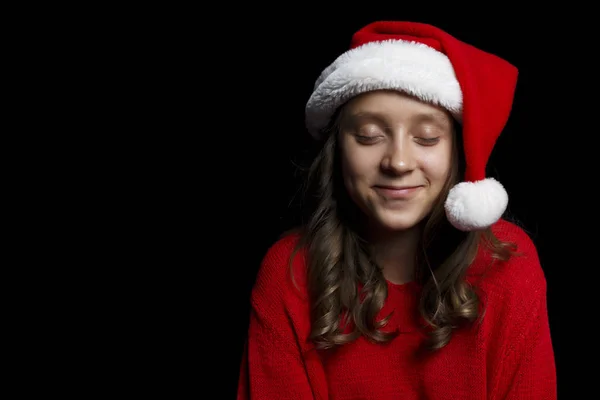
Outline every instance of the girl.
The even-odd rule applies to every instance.
[[[369,24],[353,35],[350,48],[323,71],[306,106],[307,129],[322,146],[310,170],[308,185],[311,213],[305,224],[296,231],[285,235],[270,248],[264,258],[252,292],[250,323],[238,387],[238,399],[556,399],[556,373],[546,305],[546,283],[534,243],[520,227],[502,218],[509,198],[501,183],[485,174],[487,159],[510,114],[518,74],[516,68],[504,60],[469,45],[433,26],[419,23],[386,21]]]

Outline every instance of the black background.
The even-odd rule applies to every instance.
[[[299,184],[294,163],[309,141],[304,125],[304,107],[319,73],[347,48],[352,33],[365,24],[378,19],[403,19],[435,24],[463,40],[502,57],[519,67],[520,73],[512,115],[489,161],[489,174],[501,180],[510,195],[509,212],[528,231],[536,244],[548,282],[548,304],[560,395],[575,396],[590,369],[575,368],[575,357],[586,355],[592,339],[590,322],[596,317],[584,297],[591,293],[581,285],[594,279],[594,236],[586,233],[595,217],[595,137],[598,127],[594,101],[586,98],[592,91],[593,64],[586,46],[594,45],[579,15],[573,16],[562,9],[545,9],[546,15],[527,16],[496,3],[488,9],[440,10],[426,4],[418,10],[390,6],[376,11],[346,8],[329,10],[291,4],[280,8],[235,8],[222,15],[208,11],[195,21],[179,13],[164,27],[158,27],[157,43],[165,52],[159,62],[170,65],[161,82],[171,95],[160,100],[170,112],[162,132],[147,138],[157,151],[145,156],[151,160],[149,197],[144,204],[153,204],[152,214],[141,223],[151,238],[141,250],[153,266],[152,287],[143,288],[148,319],[135,318],[152,328],[130,343],[152,339],[152,351],[142,353],[142,361],[154,369],[143,385],[182,391],[206,391],[206,382],[220,394],[214,398],[234,398],[249,313],[249,297],[262,256],[282,231],[294,225],[298,217],[290,204]],[[170,40],[162,40],[160,32],[169,31]]]
[[[561,393],[569,393],[566,388],[565,331],[573,326],[564,320],[565,274],[575,271],[578,258],[568,257],[569,246],[560,245],[570,233],[564,227],[569,221],[569,208],[577,203],[568,198],[583,189],[573,184],[575,171],[568,168],[579,162],[576,149],[587,144],[587,139],[577,140],[579,134],[571,121],[574,117],[568,104],[572,98],[569,88],[575,89],[568,76],[575,72],[568,45],[562,46],[550,37],[542,38],[553,25],[551,21],[521,22],[502,19],[496,22],[487,19],[457,20],[447,16],[432,17],[422,12],[372,13],[357,12],[352,16],[327,18],[315,16],[295,22],[275,23],[265,33],[273,29],[282,34],[272,36],[269,44],[261,43],[255,50],[255,62],[263,65],[264,70],[253,66],[248,96],[257,96],[248,107],[253,111],[250,121],[238,119],[241,125],[250,122],[252,139],[246,137],[247,157],[241,157],[240,172],[253,182],[251,211],[243,216],[243,238],[254,243],[244,255],[234,255],[237,262],[235,288],[231,290],[239,300],[231,320],[237,333],[233,347],[241,351],[247,320],[247,299],[262,255],[282,230],[295,224],[295,213],[288,206],[298,187],[293,160],[298,156],[306,140],[306,133],[303,128],[304,107],[320,71],[346,49],[352,32],[376,18],[400,18],[436,24],[463,40],[506,59],[518,67],[520,74],[512,115],[493,153],[488,166],[489,174],[498,177],[505,186],[510,196],[509,213],[523,225],[536,243],[548,283],[548,304]],[[233,357],[229,377],[233,382],[237,366]]]
[[[588,398],[585,385],[597,392],[597,249],[598,171],[597,36],[593,10],[562,3],[524,10],[530,4],[488,3],[470,5],[370,1],[366,3],[202,3],[185,6],[160,4],[76,7],[28,6],[6,38],[19,52],[5,61],[18,67],[4,78],[18,90],[7,95],[10,105],[22,113],[6,113],[16,122],[7,129],[7,139],[23,140],[23,147],[7,147],[6,179],[17,181],[16,189],[5,188],[5,197],[18,199],[4,214],[18,223],[8,228],[6,272],[22,274],[19,281],[6,276],[6,332],[14,334],[5,346],[13,353],[6,382],[19,384],[18,390],[89,397],[89,393],[149,395],[171,398],[234,399],[249,314],[249,297],[262,257],[281,232],[297,222],[296,209],[289,205],[300,184],[293,164],[310,141],[304,127],[304,107],[319,73],[348,47],[352,33],[373,20],[396,19],[433,23],[463,40],[511,61],[521,70],[512,115],[492,155],[488,174],[499,178],[510,194],[509,213],[523,225],[536,243],[548,284],[548,306],[558,374],[559,398]]]

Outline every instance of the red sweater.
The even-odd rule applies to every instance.
[[[283,400],[288,399],[442,399],[446,400],[487,399],[557,399],[555,362],[548,321],[546,301],[546,281],[533,243],[525,232],[515,225],[501,220],[493,228],[499,238],[517,243],[523,255],[506,262],[498,262],[478,283],[484,294],[486,312],[482,323],[454,334],[449,344],[441,350],[424,358],[416,355],[416,351],[425,336],[416,329],[420,321],[415,313],[420,287],[414,283],[396,285],[388,282],[389,295],[381,316],[395,310],[387,329],[399,328],[402,334],[386,345],[374,344],[362,338],[330,353],[316,350],[307,339],[310,330],[309,305],[305,291],[298,292],[290,280],[287,262],[297,238],[292,236],[281,239],[270,248],[263,260],[251,297],[251,311],[249,329],[239,381],[238,400],[249,399]],[[483,249],[469,270],[468,280],[475,279],[492,258]],[[294,267],[302,288],[305,283],[303,255],[296,256]]]

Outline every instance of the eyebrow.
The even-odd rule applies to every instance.
[[[451,121],[447,118],[438,113],[424,113],[418,115],[414,118],[416,122],[423,123],[433,123],[438,125],[445,126],[451,125]]]
[[[370,112],[365,111],[356,113],[347,114],[345,120],[351,124],[354,124],[359,121],[364,120],[373,120],[383,125],[386,125],[386,121],[383,115],[376,112]]]
[[[424,113],[416,115],[411,119],[417,123],[433,123],[439,126],[447,127],[448,125],[452,125],[450,121],[442,115],[438,113]],[[355,123],[361,120],[374,120],[384,125],[387,123],[385,116],[377,112],[365,111],[355,113],[347,115],[347,120],[351,123]]]

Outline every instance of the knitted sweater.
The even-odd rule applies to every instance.
[[[419,330],[420,319],[416,310],[420,287],[414,283],[398,285],[388,282],[389,295],[379,317],[394,313],[386,329],[398,328],[401,334],[388,344],[374,344],[362,337],[334,351],[316,350],[307,339],[310,331],[309,306],[305,289],[299,292],[290,280],[288,260],[297,238],[291,235],[277,241],[265,255],[252,292],[249,330],[239,377],[238,400],[251,399],[283,400],[288,399],[442,399],[446,400],[495,399],[555,399],[557,395],[555,362],[549,327],[546,300],[546,281],[533,243],[526,233],[514,224],[501,220],[492,228],[499,238],[514,242],[522,254],[507,262],[497,261],[478,282],[481,289],[486,310],[481,322],[455,332],[449,344],[441,350],[426,356],[416,352],[425,337]],[[487,251],[481,250],[468,272],[468,281],[476,280],[492,260]],[[304,259],[301,252],[293,264],[301,288],[305,288]]]

